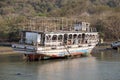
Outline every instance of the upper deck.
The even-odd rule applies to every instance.
[[[98,33],[95,28],[90,28],[90,23],[86,22],[82,22],[78,20],[77,22],[77,20],[61,18],[58,19],[54,18],[50,19],[48,18],[45,18],[41,19],[38,20],[36,19],[34,20],[30,20],[30,24],[26,26],[25,27],[25,23],[21,32],[21,38],[18,44],[13,44],[12,46],[16,51],[20,51],[21,53],[30,54],[38,53],[41,54],[52,55],[62,53],[62,55],[65,55],[65,53],[70,55],[70,51],[72,52],[82,50],[80,51],[86,50],[90,50],[98,43],[98,39],[99,39]]]
[[[62,18],[39,18],[35,19],[30,19],[30,22],[29,27],[27,24],[27,28],[24,23],[24,28],[21,34],[21,37],[20,44],[24,44],[40,46],[48,46],[66,44],[66,46],[68,42],[70,42],[72,46],[73,45],[87,43],[87,44],[95,42],[99,41],[98,40],[98,33],[95,28],[91,27],[93,28],[90,27],[90,23],[86,22],[82,22],[76,19]]]
[[[75,18],[71,18],[57,17],[38,17],[34,18],[30,18],[29,21],[24,21],[24,23],[18,24],[22,27],[22,31],[28,31],[43,32],[47,32],[45,33],[52,32],[70,32],[68,31],[72,32],[76,32],[74,31],[81,32],[96,32],[96,29],[94,27],[90,27],[90,23],[83,21],[78,20],[80,19]]]

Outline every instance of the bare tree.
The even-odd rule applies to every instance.
[[[108,30],[110,33],[109,34],[113,35],[114,38],[119,39],[120,39],[120,34],[119,36],[120,32],[120,16],[118,14],[114,14],[110,16],[106,19],[108,20],[105,20],[105,24],[106,22],[105,26]]]

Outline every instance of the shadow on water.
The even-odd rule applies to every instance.
[[[108,46],[107,47],[97,48],[93,49],[92,54],[92,56],[96,57],[97,60],[104,61],[120,61],[120,51],[116,50],[113,49]]]
[[[19,59],[21,55],[17,55],[15,54],[11,56],[10,55],[6,55],[1,58],[10,58],[6,60],[1,63],[0,64],[0,80],[72,80],[76,79],[75,80],[79,79],[79,75],[87,75],[89,76],[85,79],[89,79],[93,74],[94,76],[95,72],[91,72],[94,74],[86,73],[85,74],[84,68],[86,65],[86,71],[87,69],[88,71],[90,66],[92,70],[94,66],[95,68],[95,58],[91,57],[91,58],[86,57],[84,58],[68,59],[62,59],[48,60],[44,60],[37,62],[27,62],[20,59]],[[94,80],[93,77],[91,78]],[[15,61],[12,60],[17,60]],[[88,66],[89,64],[89,68]],[[83,78],[85,78],[84,76]],[[13,59],[14,58],[16,59]]]
[[[14,53],[12,54],[0,54],[0,63],[4,63],[7,62],[5,63],[12,62],[19,62],[23,61],[23,55]]]

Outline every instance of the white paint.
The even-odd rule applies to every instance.
[[[41,41],[41,34],[37,34],[37,42],[40,43]]]

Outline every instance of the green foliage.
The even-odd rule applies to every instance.
[[[45,13],[39,13],[38,16],[43,17],[47,16],[46,15]]]
[[[118,38],[117,35],[120,31],[119,31],[118,27],[120,27],[120,18],[118,14],[120,14],[120,0],[0,0],[0,39],[5,38],[7,39],[11,37],[12,39],[15,35],[16,37],[18,36],[14,34],[20,34],[18,33],[22,28],[22,27],[17,25],[25,22],[25,20],[29,20],[29,17],[34,17],[38,16],[43,17],[50,17],[48,16],[57,17],[76,17],[80,19],[80,20],[87,21],[91,22],[93,27],[96,27],[102,37],[107,38]],[[117,31],[116,32],[116,33],[113,32]],[[119,37],[120,39],[120,36]]]

